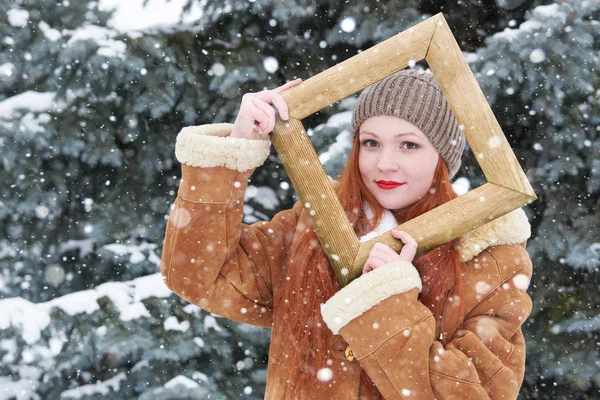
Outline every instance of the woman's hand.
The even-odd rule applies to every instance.
[[[371,250],[367,260],[363,268],[363,275],[385,264],[395,261],[405,261],[412,262],[416,254],[417,247],[417,243],[411,235],[406,232],[393,229],[391,235],[405,243],[399,255],[390,247],[382,243],[376,243]]]
[[[275,112],[274,108],[270,106],[271,102],[278,110],[280,115],[283,120],[288,120],[289,117],[287,105],[280,93],[291,87],[301,83],[302,79],[298,78],[283,85],[275,89],[262,91],[255,93],[246,93],[242,98],[241,106],[235,121],[230,137],[242,138],[256,140],[260,139],[267,140],[269,134],[274,128],[276,120]]]

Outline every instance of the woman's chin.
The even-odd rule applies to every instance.
[[[384,208],[389,210],[393,210],[401,207],[401,204],[396,203],[398,202],[390,201],[390,199],[383,199],[379,198],[377,199],[380,206]]]

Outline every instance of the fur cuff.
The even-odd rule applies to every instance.
[[[459,251],[461,261],[466,262],[470,260],[487,248],[500,245],[512,245],[522,243],[531,237],[531,227],[526,214],[521,207],[463,235],[460,242]]]
[[[417,270],[412,263],[404,261],[396,261],[384,265],[354,280],[329,299],[326,303],[321,305],[321,312],[324,321],[332,332],[336,334],[348,323],[375,306],[383,300],[396,294],[403,293],[415,287],[422,291],[422,282]]]
[[[222,123],[184,127],[177,136],[175,152],[177,160],[181,163],[196,167],[212,167],[223,166],[241,172],[256,168],[264,163],[270,152],[271,140],[254,140],[228,137],[234,124]]]

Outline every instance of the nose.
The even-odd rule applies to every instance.
[[[398,155],[391,152],[382,152],[376,167],[382,172],[393,172],[398,170],[399,166],[398,159],[397,160]]]

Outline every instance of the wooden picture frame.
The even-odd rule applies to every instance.
[[[289,121],[278,119],[271,140],[298,195],[308,212],[313,226],[342,286],[360,276],[371,249],[376,242],[382,242],[398,252],[402,247],[401,241],[393,237],[389,231],[364,243],[360,243],[336,195],[301,122],[302,119],[408,66],[411,61],[426,60],[463,131],[468,142],[486,178],[487,183],[397,227],[412,235],[419,244],[418,254],[428,251],[505,214],[537,199],[532,188],[464,57],[443,15],[440,13],[281,93],[289,107]]]

